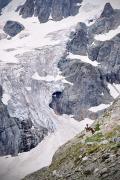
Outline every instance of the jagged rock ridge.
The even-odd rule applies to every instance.
[[[94,36],[99,33],[103,33],[108,31],[114,29],[120,25],[120,18],[118,18],[120,15],[120,10],[113,10],[113,13],[106,17],[106,12],[107,14],[113,9],[110,4],[106,4],[104,9],[99,19],[92,25],[88,27],[83,23],[79,23],[77,27],[75,32],[71,33],[70,40],[67,45],[67,50],[65,56],[59,61],[58,66],[67,80],[74,85],[70,85],[66,84],[64,89],[59,96],[54,95],[52,101],[50,105],[54,110],[61,114],[72,114],[76,119],[81,120],[85,118],[86,116],[94,119],[98,116],[100,112],[96,113],[90,112],[88,109],[92,106],[97,106],[101,104],[109,104],[113,99],[108,88],[107,83],[115,83],[119,84],[120,82],[120,35],[118,34],[110,40],[105,41],[101,42],[94,39]],[[87,57],[94,62],[95,61],[99,63],[97,66],[82,62],[83,55]],[[111,18],[115,19],[114,23],[106,29],[106,24],[108,20],[111,22]],[[74,57],[74,55],[80,55],[79,59],[70,58],[69,53],[72,53]],[[106,22],[100,24],[98,22]]]
[[[33,15],[38,17],[39,21],[42,23],[44,23],[48,21],[49,17],[51,17],[54,21],[58,21],[69,16],[72,16],[77,14],[79,10],[80,6],[80,3],[83,1],[81,0],[26,0],[25,4],[23,5],[19,8],[20,12],[20,16],[21,14],[23,18],[32,17]]]

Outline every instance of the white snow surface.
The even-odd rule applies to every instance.
[[[119,96],[120,96],[120,84],[116,84],[114,83],[112,84],[108,83],[108,87],[110,91],[111,96],[115,99]]]
[[[8,102],[11,98],[12,97],[8,94],[4,93],[2,97],[2,100],[3,104],[8,105]]]
[[[34,79],[40,81],[41,80],[42,81],[51,82],[62,81],[63,83],[67,83],[71,85],[73,85],[73,84],[66,80],[64,76],[63,78],[63,76],[59,74],[56,76],[49,75],[45,76],[41,76],[36,72],[35,72],[32,77]]]
[[[80,61],[93,65],[91,66],[95,66],[95,67],[99,65],[101,63],[96,62],[98,61],[93,61],[88,58],[88,56],[76,55],[75,55],[71,53],[69,53],[70,54],[66,57],[70,59],[75,59],[82,60]]]
[[[101,111],[99,110],[103,110],[107,108],[111,105],[111,103],[109,104],[100,104],[100,105],[89,108],[89,111],[96,112]]]
[[[111,39],[119,33],[120,33],[120,26],[117,26],[119,27],[114,30],[110,30],[108,33],[96,35],[95,36],[94,38],[99,41],[106,41]]]
[[[91,0],[93,1],[87,0],[83,0],[82,6],[78,15],[73,17],[69,17],[58,22],[50,21],[46,23],[42,24],[39,23],[37,18],[35,17],[23,19],[15,11],[17,7],[25,2],[25,0],[12,0],[9,4],[2,12],[2,16],[0,16],[0,30],[1,32],[4,25],[7,20],[13,20],[18,21],[25,26],[25,30],[16,36],[11,39],[4,39],[0,41],[0,66],[3,62],[5,64],[10,63],[17,64],[22,63],[18,59],[16,55],[21,54],[25,52],[33,50],[36,48],[42,48],[47,45],[51,45],[52,46],[57,45],[61,41],[60,36],[54,40],[48,35],[51,33],[55,33],[61,30],[64,31],[68,31],[68,36],[65,36],[64,42],[68,37],[70,32],[75,29],[78,22],[84,22],[89,25],[88,20],[93,18],[94,19],[99,16],[106,2],[110,2],[114,8],[120,7],[120,0]],[[55,125],[56,129],[54,133],[50,134],[35,148],[28,152],[20,154],[16,157],[10,157],[12,156],[4,157],[0,157],[0,178],[3,180],[19,180],[24,177],[24,176],[50,164],[53,156],[56,150],[62,145],[72,138],[78,133],[82,131],[87,124],[91,124],[94,122],[91,120],[86,118],[84,121],[78,122],[73,118],[66,115],[61,116],[57,115],[51,110],[49,115],[53,118],[53,122]],[[63,78],[62,82],[66,81],[62,76],[61,78],[58,72],[58,76],[47,75],[44,77],[38,75],[40,74],[33,74],[33,78],[37,80],[47,81],[53,83],[53,81],[57,81]],[[85,62],[97,66],[97,62],[94,62],[88,59],[88,57],[79,56],[77,59],[80,59]],[[9,99],[9,95],[4,95],[3,100],[7,100],[3,102],[7,104]],[[26,91],[31,91],[31,87],[26,87]],[[25,33],[29,35],[21,39],[19,38],[24,36]],[[11,48],[15,50],[12,51],[6,51]],[[57,87],[59,88],[58,84],[54,85]],[[116,86],[118,90],[118,85],[116,85]],[[45,114],[43,114],[44,119]]]

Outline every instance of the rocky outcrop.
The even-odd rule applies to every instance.
[[[102,74],[103,79],[104,78],[106,78],[107,81],[111,83],[120,83],[120,50],[120,34],[117,34],[115,37],[110,40],[103,42],[98,42],[93,46],[89,47],[88,52],[88,56],[92,61],[96,61],[95,60],[100,63],[99,68]]]
[[[102,18],[106,17],[110,18],[109,17],[114,14],[114,10],[111,5],[110,3],[106,3],[106,4],[102,13],[100,17]]]
[[[23,30],[24,30],[24,26],[20,23],[16,21],[9,21],[11,20],[7,21],[3,29],[5,33],[12,37],[14,37],[15,36]]]
[[[118,99],[101,117],[93,126],[93,128],[97,130],[96,131],[94,135],[84,132],[83,132],[76,137],[75,138],[64,145],[57,151],[53,158],[52,164],[48,167],[42,169],[24,178],[24,180],[40,180],[44,179],[55,180],[59,179],[66,180],[76,179],[85,180],[102,180],[100,179],[110,180],[114,179],[119,180],[120,174],[119,164],[120,162],[120,118],[119,120],[120,114],[120,99]],[[99,122],[99,132],[96,127],[98,127],[97,126]],[[118,140],[114,141],[114,139],[115,138]]]
[[[96,21],[94,24],[90,26],[89,30],[89,34],[91,37],[93,33],[93,35],[95,34],[106,33],[110,30],[117,28],[120,24],[120,11],[118,8],[117,10],[113,9],[111,5],[109,4],[111,3],[107,3],[105,6],[103,11],[101,15]]]
[[[7,155],[11,154],[12,155],[16,155],[19,153],[23,152],[28,151],[33,148],[46,136],[48,132],[46,128],[41,127],[41,130],[39,127],[39,130],[32,125],[34,124],[30,121],[32,120],[26,120],[20,121],[18,118],[12,117],[11,118],[7,109],[7,106],[3,104],[1,100],[2,96],[2,88],[0,85],[0,156],[3,155]]]
[[[73,33],[71,34],[71,38],[72,40],[68,42],[67,48],[69,52],[74,53],[72,54],[77,54],[86,55],[87,51],[88,38],[87,33],[87,26],[83,23],[79,23],[77,26],[75,33]]]
[[[81,120],[85,118],[83,117],[89,116],[94,119],[96,117],[95,113],[91,113],[87,110],[92,106],[96,106],[103,103],[108,104],[111,100],[112,102],[112,97],[110,96],[109,91],[106,84],[103,80],[101,74],[99,70],[93,66],[89,64],[81,62],[80,60],[78,60],[64,59],[60,61],[58,65],[63,73],[67,80],[73,84],[73,85],[66,85],[64,89],[59,96],[55,95],[55,93],[52,99],[53,99],[50,105],[53,109],[61,114],[73,114],[76,119]],[[104,95],[101,94],[103,93]]]
[[[20,12],[20,16],[21,14],[23,18],[32,17],[33,15],[37,16],[40,22],[43,23],[47,22],[49,19],[50,16],[54,21],[58,21],[66,17],[76,15],[78,13],[80,6],[80,2],[81,4],[82,0],[49,0],[26,0],[25,4],[19,8]]]
[[[94,39],[94,34],[103,32],[106,28],[104,23],[99,25],[99,22],[104,20],[106,22],[111,18],[115,18],[114,24],[109,29],[113,29],[120,24],[120,19],[117,18],[120,16],[120,10],[114,10],[108,2],[105,7],[99,19],[92,25],[88,27],[83,23],[79,23],[76,28],[75,32],[71,33],[70,40],[67,44],[67,48],[66,55],[59,61],[58,66],[62,73],[66,78],[71,84],[66,84],[64,89],[58,97],[57,92],[54,93],[50,105],[55,111],[61,114],[72,114],[76,119],[80,120],[86,117],[91,117],[89,118],[95,119],[101,112],[93,113],[88,110],[91,106],[93,107],[102,104],[109,104],[113,101],[113,97],[111,97],[110,92],[107,86],[107,83],[120,83],[120,35],[118,34],[110,40],[105,41],[101,42]],[[99,64],[96,66],[90,64],[82,61],[82,57],[83,55],[86,59],[89,58],[89,60],[98,62]],[[95,30],[95,25],[98,31],[91,31],[92,27]],[[73,57],[68,56],[71,52]],[[79,55],[77,59],[75,57],[76,54]],[[102,32],[101,30],[102,27]]]

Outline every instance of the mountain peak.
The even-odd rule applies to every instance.
[[[101,17],[107,17],[111,16],[114,12],[114,10],[110,3],[106,3],[104,7],[104,9],[101,15]]]

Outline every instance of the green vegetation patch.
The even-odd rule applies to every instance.
[[[101,142],[104,138],[103,134],[101,133],[102,132],[98,133],[86,138],[85,143],[94,142]]]

